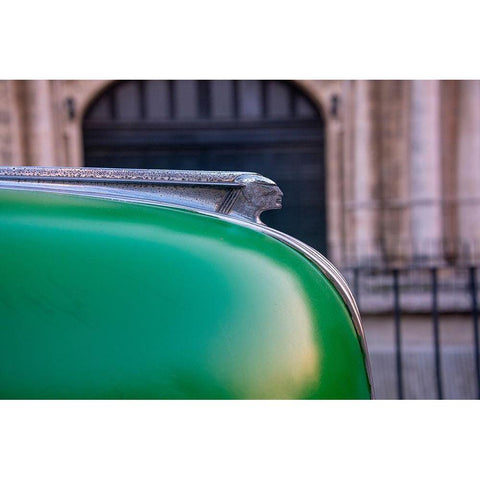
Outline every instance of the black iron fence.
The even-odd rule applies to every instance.
[[[411,266],[403,268],[375,268],[357,267],[346,269],[344,273],[356,296],[365,326],[372,365],[374,383],[378,398],[480,398],[480,364],[477,266]]]

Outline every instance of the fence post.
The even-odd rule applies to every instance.
[[[354,294],[359,312],[360,310],[360,295],[359,282],[359,278],[360,272],[359,267],[354,267],[353,272],[353,288]]]
[[[432,317],[433,323],[434,345],[435,367],[435,371],[436,383],[438,399],[443,399],[443,394],[441,372],[440,340],[439,335],[439,326],[438,303],[438,282],[437,267],[432,267],[431,270],[432,298]]]
[[[479,339],[478,312],[477,295],[476,267],[472,266],[469,269],[469,283],[472,306],[473,325],[474,333],[475,361],[476,372],[477,388],[477,398],[480,399],[480,362]]]
[[[401,341],[400,308],[399,274],[399,270],[396,268],[392,270],[393,280],[394,306],[394,317],[395,337],[396,359],[397,381],[397,390],[399,400],[404,398],[402,370],[402,362]]]

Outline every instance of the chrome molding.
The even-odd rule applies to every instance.
[[[339,293],[348,309],[363,351],[367,373],[373,399],[374,393],[371,369],[365,336],[357,304],[342,274],[322,255],[311,247],[293,237],[264,225],[259,218],[263,211],[281,208],[282,192],[274,182],[256,173],[240,172],[215,172],[162,170],[140,170],[85,168],[15,167],[0,167],[0,189],[11,189],[57,193],[108,199],[116,201],[149,205],[178,208],[219,218],[258,231],[278,240],[297,251],[318,267]]]

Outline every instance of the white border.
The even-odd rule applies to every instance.
[[[0,78],[72,78],[76,79],[109,78],[159,78],[164,79],[201,78],[272,78],[339,79],[380,78],[479,78],[478,46],[479,33],[475,2],[464,0],[449,2],[406,0],[400,3],[376,0],[299,0],[292,2],[265,0],[245,0],[241,2],[177,0],[173,2],[85,0],[74,4],[51,0],[15,0],[4,4],[2,11]]]
[[[0,403],[1,445],[0,477],[7,479],[161,479],[337,479],[462,479],[478,477],[478,443],[475,439],[480,426],[477,402],[402,401],[352,402],[309,401],[192,401],[179,401],[13,402]]]

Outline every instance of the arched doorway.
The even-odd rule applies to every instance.
[[[268,225],[293,235],[325,253],[327,244],[325,190],[324,122],[320,113],[308,97],[290,81],[276,81],[181,80],[177,81],[125,81],[115,82],[95,98],[85,113],[82,124],[85,166],[252,171],[257,172],[275,180],[284,192],[284,208],[280,211],[266,212],[262,218]]]

